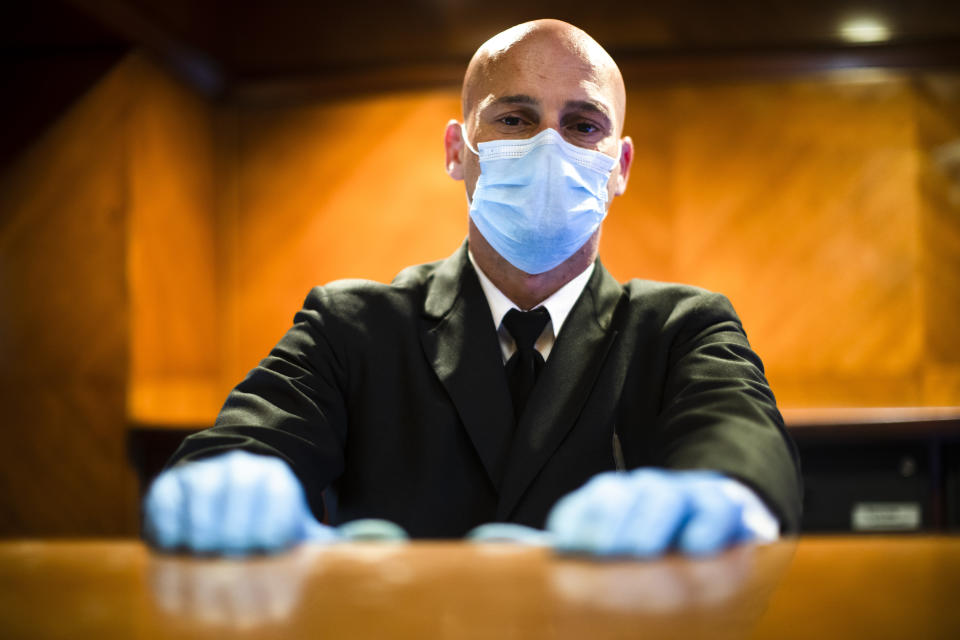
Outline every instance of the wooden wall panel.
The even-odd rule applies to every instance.
[[[672,120],[672,94],[667,91],[650,90],[645,92],[628,92],[625,132],[634,141],[635,157],[625,194],[614,199],[604,222],[600,247],[600,255],[607,269],[621,281],[635,277],[666,281],[673,280],[676,269],[675,235],[677,222],[670,187],[675,155],[675,127]]]
[[[124,460],[125,413],[124,399],[127,371],[128,326],[125,268],[126,149],[122,126],[129,106],[125,90],[125,67],[114,70],[40,139],[0,179],[0,398],[3,445],[0,449],[0,535],[133,532],[135,525],[132,476]]]
[[[138,529],[137,487],[134,475],[126,461],[124,400],[126,384],[121,380],[72,378],[58,381],[52,375],[50,380],[37,379],[4,380],[0,389],[0,401],[4,408],[3,426],[4,449],[0,456],[0,536],[104,536],[133,535]]]
[[[653,139],[667,168],[638,191],[635,176],[626,196],[613,206],[601,251],[609,268],[619,277],[648,272],[655,278],[688,282],[726,293],[735,303],[753,343],[763,357],[781,404],[789,407],[957,404],[960,400],[955,367],[933,363],[955,352],[957,325],[949,326],[948,308],[957,306],[956,208],[944,207],[947,190],[920,189],[922,169],[929,153],[920,139],[925,119],[941,122],[957,110],[935,99],[926,118],[916,108],[924,99],[909,76],[875,71],[771,82],[701,84],[633,90],[628,98],[628,133],[645,120],[655,119],[661,129]],[[629,247],[638,229],[650,222],[660,238],[666,228],[668,250],[654,254],[670,266],[651,269],[643,249],[631,254]],[[637,142],[642,150],[651,125],[643,123]],[[632,227],[623,221],[636,217]]]
[[[919,76],[916,81],[918,142],[921,155],[920,177],[922,257],[924,297],[924,340],[927,356],[923,364],[925,402],[932,404],[955,404],[960,396],[960,73]]]
[[[211,422],[227,390],[217,385],[221,364],[217,326],[215,166],[213,108],[140,55],[130,55],[67,112],[1,180],[0,219],[0,395],[5,446],[0,453],[0,534],[114,534],[135,532],[138,525],[137,486],[127,458],[127,428],[131,422]]]
[[[753,343],[768,363],[770,377],[785,403],[807,405],[913,404],[922,401],[916,370],[921,358],[922,317],[920,296],[916,154],[909,87],[902,78],[881,76],[866,82],[835,82],[825,79],[770,83],[680,87],[656,95],[667,107],[664,120],[673,133],[668,179],[663,183],[675,222],[670,242],[674,256],[670,279],[725,292],[739,309]]]
[[[134,421],[150,421],[160,414],[168,421],[193,423],[199,417],[212,421],[227,389],[216,385],[220,370],[218,319],[217,268],[214,107],[143,58],[135,58],[128,127],[129,159],[126,167],[129,180],[129,244],[128,263],[131,323],[129,416]]]

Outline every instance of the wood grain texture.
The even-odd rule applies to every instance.
[[[794,560],[770,600],[767,610],[750,637],[783,640],[817,638],[912,638],[949,639],[960,635],[960,618],[954,601],[960,589],[960,538],[850,536],[846,537],[808,537],[800,540]]]
[[[725,293],[738,309],[752,343],[764,359],[773,386],[783,406],[859,406],[956,404],[957,394],[932,383],[924,368],[934,358],[929,340],[925,266],[949,275],[950,251],[931,252],[921,231],[924,204],[918,180],[922,153],[917,141],[916,92],[907,76],[874,72],[761,83],[714,83],[631,91],[628,101],[628,131],[640,120],[656,117],[661,129],[656,144],[663,149],[664,176],[652,187],[633,184],[622,201],[614,203],[606,228],[601,254],[617,277],[654,273],[653,277],[690,283]],[[668,250],[655,256],[671,265],[665,275],[638,251],[628,249],[641,224],[631,219],[638,215],[652,221],[654,230],[669,228]],[[939,331],[951,333],[942,313],[933,320]],[[664,212],[651,214],[648,202],[665,203]]]
[[[945,404],[960,396],[960,74],[927,74],[915,79],[918,137],[921,154],[919,187],[922,201],[920,231],[924,248],[922,261],[924,297],[924,339],[929,358],[925,359],[923,370],[928,402]]]
[[[0,612],[14,636],[55,637],[70,629],[78,635],[104,637],[304,637],[322,629],[324,636],[336,638],[624,638],[643,628],[645,638],[743,638],[750,632],[793,554],[793,542],[765,548],[744,547],[700,562],[673,556],[657,562],[607,561],[555,556],[549,550],[511,545],[483,545],[454,542],[419,542],[406,545],[350,544],[304,547],[279,556],[234,560],[156,556],[132,542],[44,543],[20,541],[0,544],[0,583],[12,587],[0,596]],[[92,596],[121,615],[104,615],[89,605]],[[56,606],[60,616],[43,616],[43,601]],[[87,588],[66,590],[55,585],[67,581]]]
[[[126,426],[142,416],[172,418],[192,423],[212,420],[228,388],[216,387],[221,363],[215,322],[217,309],[213,129],[212,108],[140,55],[130,55],[76,104],[2,176],[0,214],[0,373],[5,446],[0,455],[0,534],[131,533],[137,528],[136,479],[126,459]]]
[[[128,212],[129,240],[128,263],[131,323],[131,377],[142,384],[162,384],[171,379],[215,379],[219,364],[215,319],[217,312],[216,276],[217,268],[215,204],[214,107],[144,60],[138,58],[130,79],[131,107],[126,125],[129,156],[126,168],[129,193]]]
[[[778,638],[895,638],[954,639],[960,632],[960,615],[954,602],[960,586],[960,539],[945,537],[805,537],[764,546],[743,546],[709,558],[693,559],[672,555],[655,561],[595,560],[554,555],[548,550],[505,544],[470,544],[459,542],[417,542],[406,545],[359,543],[301,547],[287,554],[244,559],[206,559],[155,555],[133,541],[11,541],[0,544],[0,628],[12,637],[185,638],[311,637],[354,638],[601,638],[677,638]]]
[[[128,324],[125,266],[126,246],[126,148],[121,126],[128,106],[124,89],[123,67],[111,73],[26,152],[0,179],[0,355],[0,404],[3,408],[2,428],[4,445],[0,450],[0,534],[120,533],[134,531],[133,477],[126,467],[123,448],[125,424],[124,397],[127,382]]]
[[[0,402],[4,408],[4,446],[0,458],[0,536],[132,535],[137,531],[139,522],[136,476],[126,461],[125,381],[101,379],[59,380],[4,380],[0,390]]]

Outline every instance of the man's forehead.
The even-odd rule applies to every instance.
[[[548,32],[530,35],[519,40],[504,42],[493,39],[480,49],[472,61],[465,77],[463,96],[464,117],[490,106],[507,102],[526,103],[532,106],[546,107],[562,104],[597,109],[612,119],[622,119],[623,86],[618,69],[608,54],[585,34],[589,41]],[[518,101],[518,95],[527,99]]]

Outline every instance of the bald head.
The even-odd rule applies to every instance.
[[[585,32],[559,20],[539,20],[512,27],[484,43],[469,62],[462,90],[463,123],[452,120],[447,123],[444,136],[446,170],[452,178],[464,181],[468,201],[472,202],[482,172],[477,149],[483,152],[483,142],[502,140],[528,140],[551,128],[571,145],[617,159],[607,182],[606,206],[625,191],[634,153],[631,138],[622,135],[625,109],[625,92],[621,73],[609,54]],[[531,309],[591,265],[597,256],[600,228],[565,261],[545,272],[533,274],[522,271],[494,249],[471,218],[468,235],[471,254],[484,274],[521,309]]]
[[[584,88],[604,94],[615,113],[608,114],[616,125],[618,133],[622,132],[625,104],[625,88],[620,70],[607,52],[586,32],[568,23],[551,19],[541,19],[517,25],[494,36],[479,48],[468,65],[462,88],[462,105],[464,120],[469,121],[497,88],[502,86],[504,75],[516,77],[518,72],[543,79],[559,71],[572,72],[580,75]]]

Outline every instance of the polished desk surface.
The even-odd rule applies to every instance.
[[[690,560],[675,555],[656,561],[600,561],[556,556],[547,550],[507,545],[472,545],[460,542],[419,542],[406,545],[351,544],[301,547],[287,554],[243,560],[207,559],[155,555],[137,541],[0,541],[0,638],[271,638],[662,638],[960,638],[960,537],[849,537],[805,537],[763,546],[744,546],[709,559]]]

